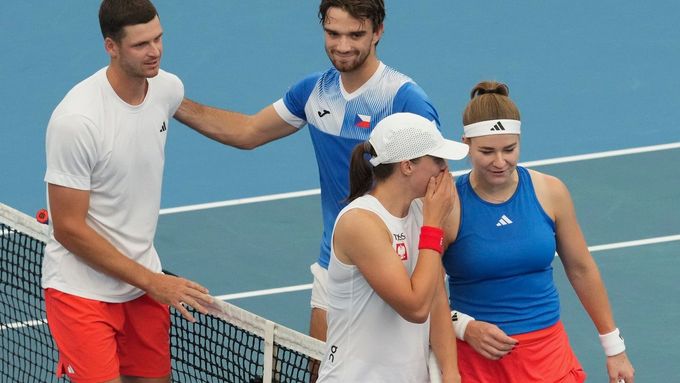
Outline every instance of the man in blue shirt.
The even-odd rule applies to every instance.
[[[204,135],[225,144],[245,149],[251,149],[294,133],[307,124],[315,151],[319,172],[324,226],[319,258],[311,267],[314,278],[311,303],[310,335],[325,342],[327,301],[325,283],[330,252],[330,239],[337,214],[344,207],[349,188],[348,173],[350,154],[355,145],[367,139],[376,123],[388,115],[399,112],[411,112],[435,121],[439,125],[438,115],[424,91],[408,77],[385,65],[377,58],[376,47],[382,36],[385,11],[383,0],[322,0],[319,9],[319,17],[325,34],[325,50],[334,67],[324,72],[311,74],[293,85],[284,97],[253,115],[247,115],[202,105],[185,98],[174,117]]]

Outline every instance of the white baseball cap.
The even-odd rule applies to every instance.
[[[435,122],[416,114],[410,113],[396,113],[386,117],[377,123],[370,136],[369,141],[377,155],[369,160],[374,167],[380,164],[395,163],[428,155],[435,157],[452,160],[460,160],[466,156],[469,149],[468,145],[458,142],[445,139],[437,128]]]

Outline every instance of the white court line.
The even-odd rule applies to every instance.
[[[680,234],[668,236],[651,238],[631,241],[592,246],[588,248],[590,252],[594,252],[647,245],[676,241],[680,241]],[[286,287],[261,290],[222,295],[214,297],[223,300],[231,300],[269,295],[306,290],[312,289],[312,284],[304,284],[302,285],[298,285]]]
[[[214,208],[247,204],[294,198],[321,194],[319,188],[295,192],[284,193],[269,195],[222,201],[171,208],[161,209],[160,211],[160,215],[209,209]]]
[[[593,246],[589,247],[590,252],[604,251],[607,250],[625,248],[639,246],[662,243],[676,241],[680,241],[680,234],[667,236],[651,238],[631,241],[623,242],[601,245]]]
[[[215,298],[226,301],[227,300],[246,298],[269,295],[292,292],[308,290],[312,289],[312,283],[308,284],[305,284],[285,287],[260,290],[238,293],[215,296]]]
[[[535,166],[539,166],[563,163],[573,162],[596,159],[618,156],[629,155],[650,152],[676,149],[680,148],[680,142],[666,144],[649,146],[625,149],[578,155],[562,157],[551,159],[532,161],[521,163],[521,165],[528,167]]]
[[[202,210],[221,207],[263,202],[286,199],[317,195],[321,193],[319,188],[300,191],[245,198],[207,203],[162,209],[160,211],[160,215]],[[609,151],[580,155],[561,157],[534,161],[523,162],[519,164],[526,167],[540,166],[597,159],[602,158],[635,154],[658,151],[676,149],[680,148],[680,142],[673,143],[641,147]],[[455,171],[451,173],[456,176],[469,172],[469,168],[464,170]]]

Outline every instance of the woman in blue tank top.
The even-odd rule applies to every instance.
[[[596,264],[590,254],[576,218],[573,203],[565,185],[555,177],[518,166],[520,147],[520,111],[508,96],[509,90],[505,84],[484,81],[473,88],[470,101],[463,114],[464,140],[470,147],[471,172],[458,178],[456,186],[460,208],[454,208],[446,230],[448,246],[443,261],[449,278],[450,304],[457,337],[459,368],[463,382],[584,382],[586,376],[572,350],[559,317],[559,297],[553,281],[551,264],[557,251],[572,285],[598,331],[607,357],[607,369],[612,382],[633,382],[634,370],[625,352],[625,346],[614,321],[606,291]]]

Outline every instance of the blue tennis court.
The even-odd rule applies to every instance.
[[[672,327],[680,318],[680,289],[675,282],[680,265],[680,125],[680,79],[677,75],[680,3],[668,1],[645,3],[615,1],[550,3],[488,1],[456,4],[442,0],[419,2],[387,0],[386,31],[377,54],[386,63],[413,77],[428,93],[439,112],[445,137],[458,138],[461,134],[460,114],[472,85],[485,78],[506,82],[523,115],[522,159],[529,167],[560,177],[570,188],[582,227],[606,283],[617,322],[624,336],[640,382],[680,381],[679,333]],[[307,331],[310,274],[308,267],[316,258],[321,230],[317,172],[308,132],[304,131],[252,151],[240,151],[210,141],[175,121],[171,125],[167,144],[163,204],[156,244],[167,269],[205,284],[213,294],[302,332]],[[316,14],[316,2],[292,2],[208,0],[190,4],[177,0],[156,2],[165,29],[163,68],[182,77],[188,98],[252,114],[282,96],[286,89],[305,74],[329,67]],[[98,1],[26,2],[12,0],[0,4],[0,50],[0,84],[2,123],[0,138],[1,201],[31,215],[44,206],[44,131],[52,110],[70,87],[107,63],[96,18]],[[562,299],[562,315],[573,345],[592,382],[606,381],[603,355],[595,329],[575,297],[558,261],[555,274]]]

